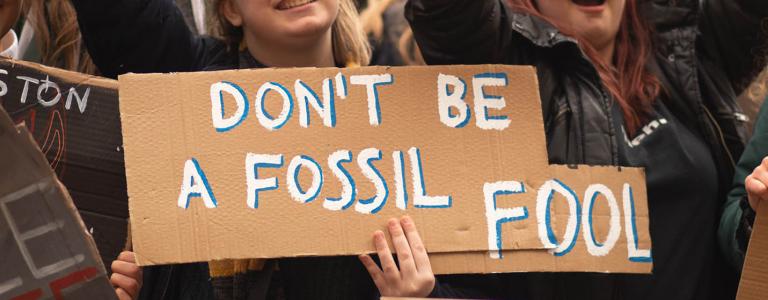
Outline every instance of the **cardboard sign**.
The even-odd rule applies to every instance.
[[[502,261],[503,250],[537,250],[553,259],[574,259],[574,269],[587,270],[593,265],[610,272],[650,272],[651,262],[643,170],[580,166],[576,169],[548,165],[535,70],[531,67],[477,66],[329,69],[273,69],[171,74],[125,75],[120,77],[120,98],[133,240],[139,264],[148,265],[239,258],[264,258],[318,255],[349,255],[372,251],[371,232],[384,228],[387,219],[407,214],[413,217],[432,255],[481,252],[497,263]],[[484,272],[491,269],[479,263],[461,271]]]
[[[4,110],[0,108],[0,180],[0,252],[2,256],[0,263],[0,299],[116,299],[115,293],[105,275],[105,271],[92,240],[86,234],[85,228],[67,192],[57,179],[29,132],[23,127],[16,128]]]
[[[117,81],[43,66],[26,62],[0,59],[0,104],[10,115],[16,124],[25,124],[42,150],[58,177],[68,189],[87,227],[92,233],[104,261],[108,264],[116,257],[125,244],[128,214],[123,155],[121,150],[122,140],[118,108]]]
[[[737,297],[740,300],[753,300],[764,299],[768,293],[768,205],[760,205],[758,209],[743,267]]]

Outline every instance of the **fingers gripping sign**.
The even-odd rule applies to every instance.
[[[756,210],[761,202],[768,200],[768,156],[762,160],[760,165],[753,170],[752,174],[746,177],[744,184],[747,192],[749,202],[751,207]]]
[[[125,251],[118,256],[117,260],[113,261],[111,266],[113,274],[110,278],[110,281],[115,288],[115,292],[120,300],[130,300],[138,298],[142,283],[142,270],[135,262],[135,256],[133,252]]]
[[[373,235],[373,240],[381,265],[381,269],[370,256],[366,254],[359,257],[369,273],[382,296],[390,296],[427,297],[435,287],[435,279],[426,250],[412,219],[406,216],[398,220],[393,218],[388,221],[388,228],[400,267],[396,264],[383,232],[377,230]]]

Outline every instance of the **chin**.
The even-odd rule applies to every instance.
[[[331,29],[332,23],[320,20],[307,18],[307,19],[296,22],[292,22],[281,29],[283,30],[277,30],[283,33],[287,36],[298,37],[305,37],[320,36],[324,34]]]
[[[578,33],[581,37],[585,39],[588,44],[594,48],[599,49],[608,45],[614,40],[611,34],[604,30],[594,31]]]

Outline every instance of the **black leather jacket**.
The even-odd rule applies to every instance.
[[[594,66],[581,50],[574,39],[563,34],[543,19],[509,10],[498,0],[408,0],[406,14],[427,64],[516,64],[533,65],[537,67],[550,163],[564,164],[619,165],[617,142],[622,142],[623,136],[614,130],[611,112],[613,101],[601,82]],[[640,11],[653,28],[654,53],[647,66],[661,81],[664,95],[660,100],[691,131],[699,134],[709,147],[718,170],[720,192],[718,199],[724,200],[732,179],[735,162],[743,151],[745,138],[744,123],[746,119],[735,102],[736,97],[765,66],[765,47],[768,43],[762,23],[768,15],[768,0],[640,0]],[[616,281],[618,276],[571,274],[540,274],[514,277],[516,281],[525,280],[534,298],[543,299],[618,299],[625,298]],[[721,259],[713,263],[720,277],[712,298],[732,298],[737,279]]]
[[[550,161],[554,163],[583,163],[597,165],[617,164],[617,135],[612,129],[609,111],[611,100],[601,85],[594,67],[578,48],[574,41],[540,20],[506,11],[496,0],[411,0],[406,10],[425,58],[430,64],[483,63],[532,64],[538,69]],[[768,12],[768,0],[700,0],[679,0],[674,4],[659,0],[644,0],[644,14],[655,26],[657,51],[649,67],[658,75],[670,96],[665,105],[694,132],[699,132],[709,144],[719,168],[723,191],[730,185],[733,162],[743,149],[741,125],[734,99],[762,64],[756,61],[758,47],[766,43],[765,36],[759,34],[759,22]],[[110,77],[127,72],[170,72],[239,67],[243,62],[236,53],[229,52],[221,41],[194,35],[186,27],[181,16],[169,0],[74,0],[81,29],[91,55],[103,74]],[[589,290],[605,290],[603,285]]]
[[[575,40],[561,33],[550,24],[538,18],[508,10],[497,0],[409,0],[406,13],[424,57],[429,64],[485,64],[490,63],[535,65],[538,72],[550,162],[564,164],[617,165],[617,133],[611,128],[611,98],[600,82],[596,69],[579,48]],[[759,0],[720,0],[680,1],[676,4],[655,0],[642,2],[641,9],[654,28],[655,53],[648,66],[661,80],[664,91],[670,95],[664,103],[695,132],[702,134],[711,147],[723,178],[723,188],[727,187],[732,175],[734,162],[742,152],[744,143],[743,116],[735,102],[736,97],[762,69],[765,62],[758,61],[760,48],[768,41],[759,23],[768,15],[768,2]]]

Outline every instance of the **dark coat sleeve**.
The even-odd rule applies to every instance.
[[[499,0],[409,0],[406,6],[405,14],[413,30],[415,38],[427,63],[433,65],[462,64],[481,64],[504,63],[508,57],[513,37],[508,24],[504,5]]]
[[[743,91],[766,65],[766,58],[768,47],[768,33],[765,28],[768,23],[768,1],[764,0],[703,0],[694,2],[699,2],[699,28],[701,32],[701,38],[698,45],[701,53],[716,63],[720,69],[724,70],[737,95]]]
[[[500,292],[501,288],[501,282],[496,274],[477,274],[473,275],[446,275],[436,276],[436,283],[435,287],[428,298],[473,299],[496,299],[502,296]]]
[[[746,148],[736,168],[732,188],[725,203],[718,231],[718,237],[721,249],[734,268],[741,271],[755,213],[747,203],[747,195],[744,184],[745,178],[761,163],[763,158],[768,156],[768,102],[763,103],[755,126],[754,134]]]
[[[73,0],[83,38],[90,54],[103,76],[114,78],[120,74],[131,72],[137,73],[194,71],[203,69],[212,60],[212,56],[224,51],[223,43],[212,38],[197,36],[188,28],[181,12],[172,0]]]

